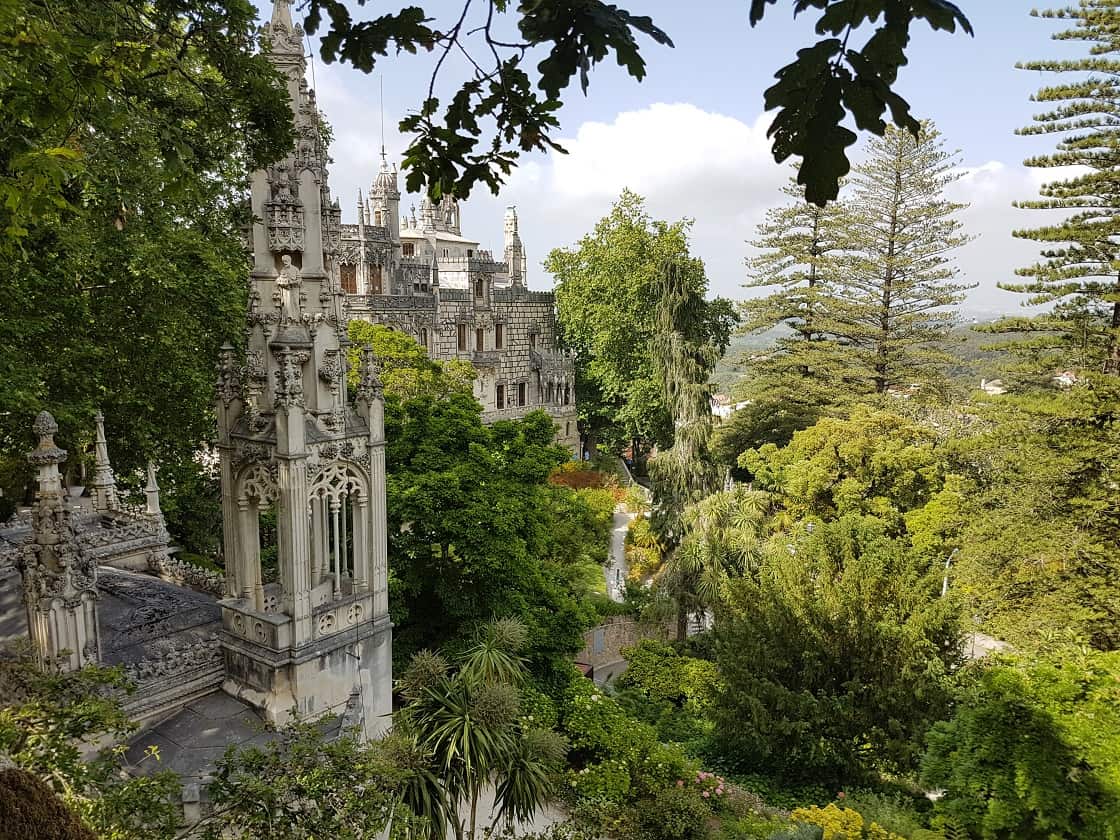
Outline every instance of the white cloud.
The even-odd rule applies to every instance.
[[[502,242],[502,219],[506,205],[517,204],[530,265],[530,284],[545,289],[551,282],[539,264],[550,249],[573,244],[605,214],[624,187],[645,196],[651,215],[664,219],[693,218],[692,252],[705,260],[713,294],[741,298],[747,244],[767,209],[786,199],[779,191],[791,170],[773,162],[766,133],[771,116],[763,114],[750,123],[686,103],[656,103],[642,109],[620,113],[610,122],[586,122],[561,143],[570,153],[524,158],[498,198],[481,189],[464,205],[464,230],[500,254]],[[961,215],[968,232],[978,237],[956,254],[964,278],[979,284],[966,305],[975,310],[1010,311],[1018,308],[1019,296],[998,290],[995,283],[1014,279],[1014,269],[1037,259],[1037,244],[1011,238],[1012,229],[1040,224],[1043,214],[1013,209],[1010,202],[1036,196],[1039,184],[1055,175],[997,161],[962,168],[963,177],[949,188],[949,198],[971,205]],[[357,186],[366,187],[376,171],[380,140],[378,127],[366,103],[328,73],[320,72],[318,96],[335,129],[333,191],[341,197],[346,214]],[[389,149],[403,150],[406,140],[390,130]],[[402,198],[402,212],[413,198]]]
[[[765,133],[770,119],[761,116],[753,125],[685,103],[657,103],[641,110],[621,113],[611,123],[593,122],[582,124],[574,136],[560,141],[569,154],[552,154],[543,162],[524,165],[515,172],[501,197],[501,204],[518,204],[523,236],[535,266],[550,248],[571,244],[590,229],[626,187],[646,197],[651,215],[665,219],[693,218],[692,251],[705,260],[714,293],[740,297],[746,241],[788,173],[772,161]],[[538,269],[537,285],[544,285]],[[483,199],[478,204],[498,203]]]

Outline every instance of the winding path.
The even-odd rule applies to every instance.
[[[635,518],[636,514],[627,512],[624,506],[620,504],[616,507],[613,517],[609,562],[604,567],[608,595],[613,601],[622,602],[625,589],[625,582],[629,571],[625,556],[625,539],[630,522]]]

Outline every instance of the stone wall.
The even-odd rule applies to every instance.
[[[431,358],[442,361],[459,359],[471,362],[478,371],[474,394],[483,408],[483,420],[516,419],[536,409],[545,409],[557,424],[557,440],[578,454],[579,441],[573,360],[557,349],[557,342],[553,293],[528,290],[522,287],[494,288],[486,275],[481,277],[486,284],[483,296],[477,297],[472,289],[439,289],[430,294],[351,296],[350,317],[377,323],[402,331],[427,347]],[[478,330],[482,330],[482,350],[478,349]],[[498,406],[499,386],[502,390],[502,406]],[[501,333],[501,346],[497,347],[498,329]],[[461,327],[466,342],[460,344]]]
[[[610,681],[626,670],[626,663],[621,650],[649,637],[668,642],[673,636],[674,629],[671,622],[656,624],[642,622],[627,616],[611,616],[598,626],[584,633],[585,648],[576,656],[576,663],[591,666],[593,679],[599,683]]]

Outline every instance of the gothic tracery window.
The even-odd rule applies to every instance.
[[[360,563],[370,536],[367,532],[367,518],[365,514],[369,498],[365,480],[353,468],[341,463],[332,463],[323,469],[312,483],[308,501],[312,570],[313,579],[316,584],[328,575],[332,580],[334,597],[350,593],[357,582],[367,586],[369,582],[364,579],[367,572]]]

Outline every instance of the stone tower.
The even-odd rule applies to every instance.
[[[517,214],[515,206],[509,206],[505,214],[504,223],[504,259],[508,266],[511,284],[518,286],[524,286],[526,282],[526,260],[523,246],[519,235]]]
[[[371,186],[370,193],[370,203],[372,212],[370,223],[376,226],[388,228],[391,242],[399,242],[400,237],[399,222],[399,204],[401,195],[398,184],[398,175],[395,164],[391,169],[387,163],[384,147],[382,147],[380,169]]]
[[[19,558],[29,630],[38,665],[44,669],[75,670],[100,660],[100,645],[97,615],[97,565],[78,540],[58,466],[66,460],[67,452],[57,447],[52,438],[59,428],[53,417],[45,411],[38,415],[33,427],[40,444],[26,457],[38,471],[38,488],[33,512],[33,531]]]
[[[313,91],[307,89],[301,29],[292,24],[288,2],[277,0],[264,46],[287,79],[297,137],[296,148],[283,160],[252,175],[253,255],[244,359],[230,345],[223,348],[218,368],[217,405],[227,589],[222,608],[225,690],[257,706],[271,722],[284,722],[294,710],[304,717],[342,709],[355,696],[361,701],[368,735],[387,725],[391,704],[391,626],[388,615],[383,403],[377,366],[371,352],[364,355],[356,401],[349,402],[346,385],[347,313],[334,259],[338,240],[337,205],[330,204],[326,168],[328,159]],[[260,516],[274,513],[278,581],[266,583],[262,574]]]

